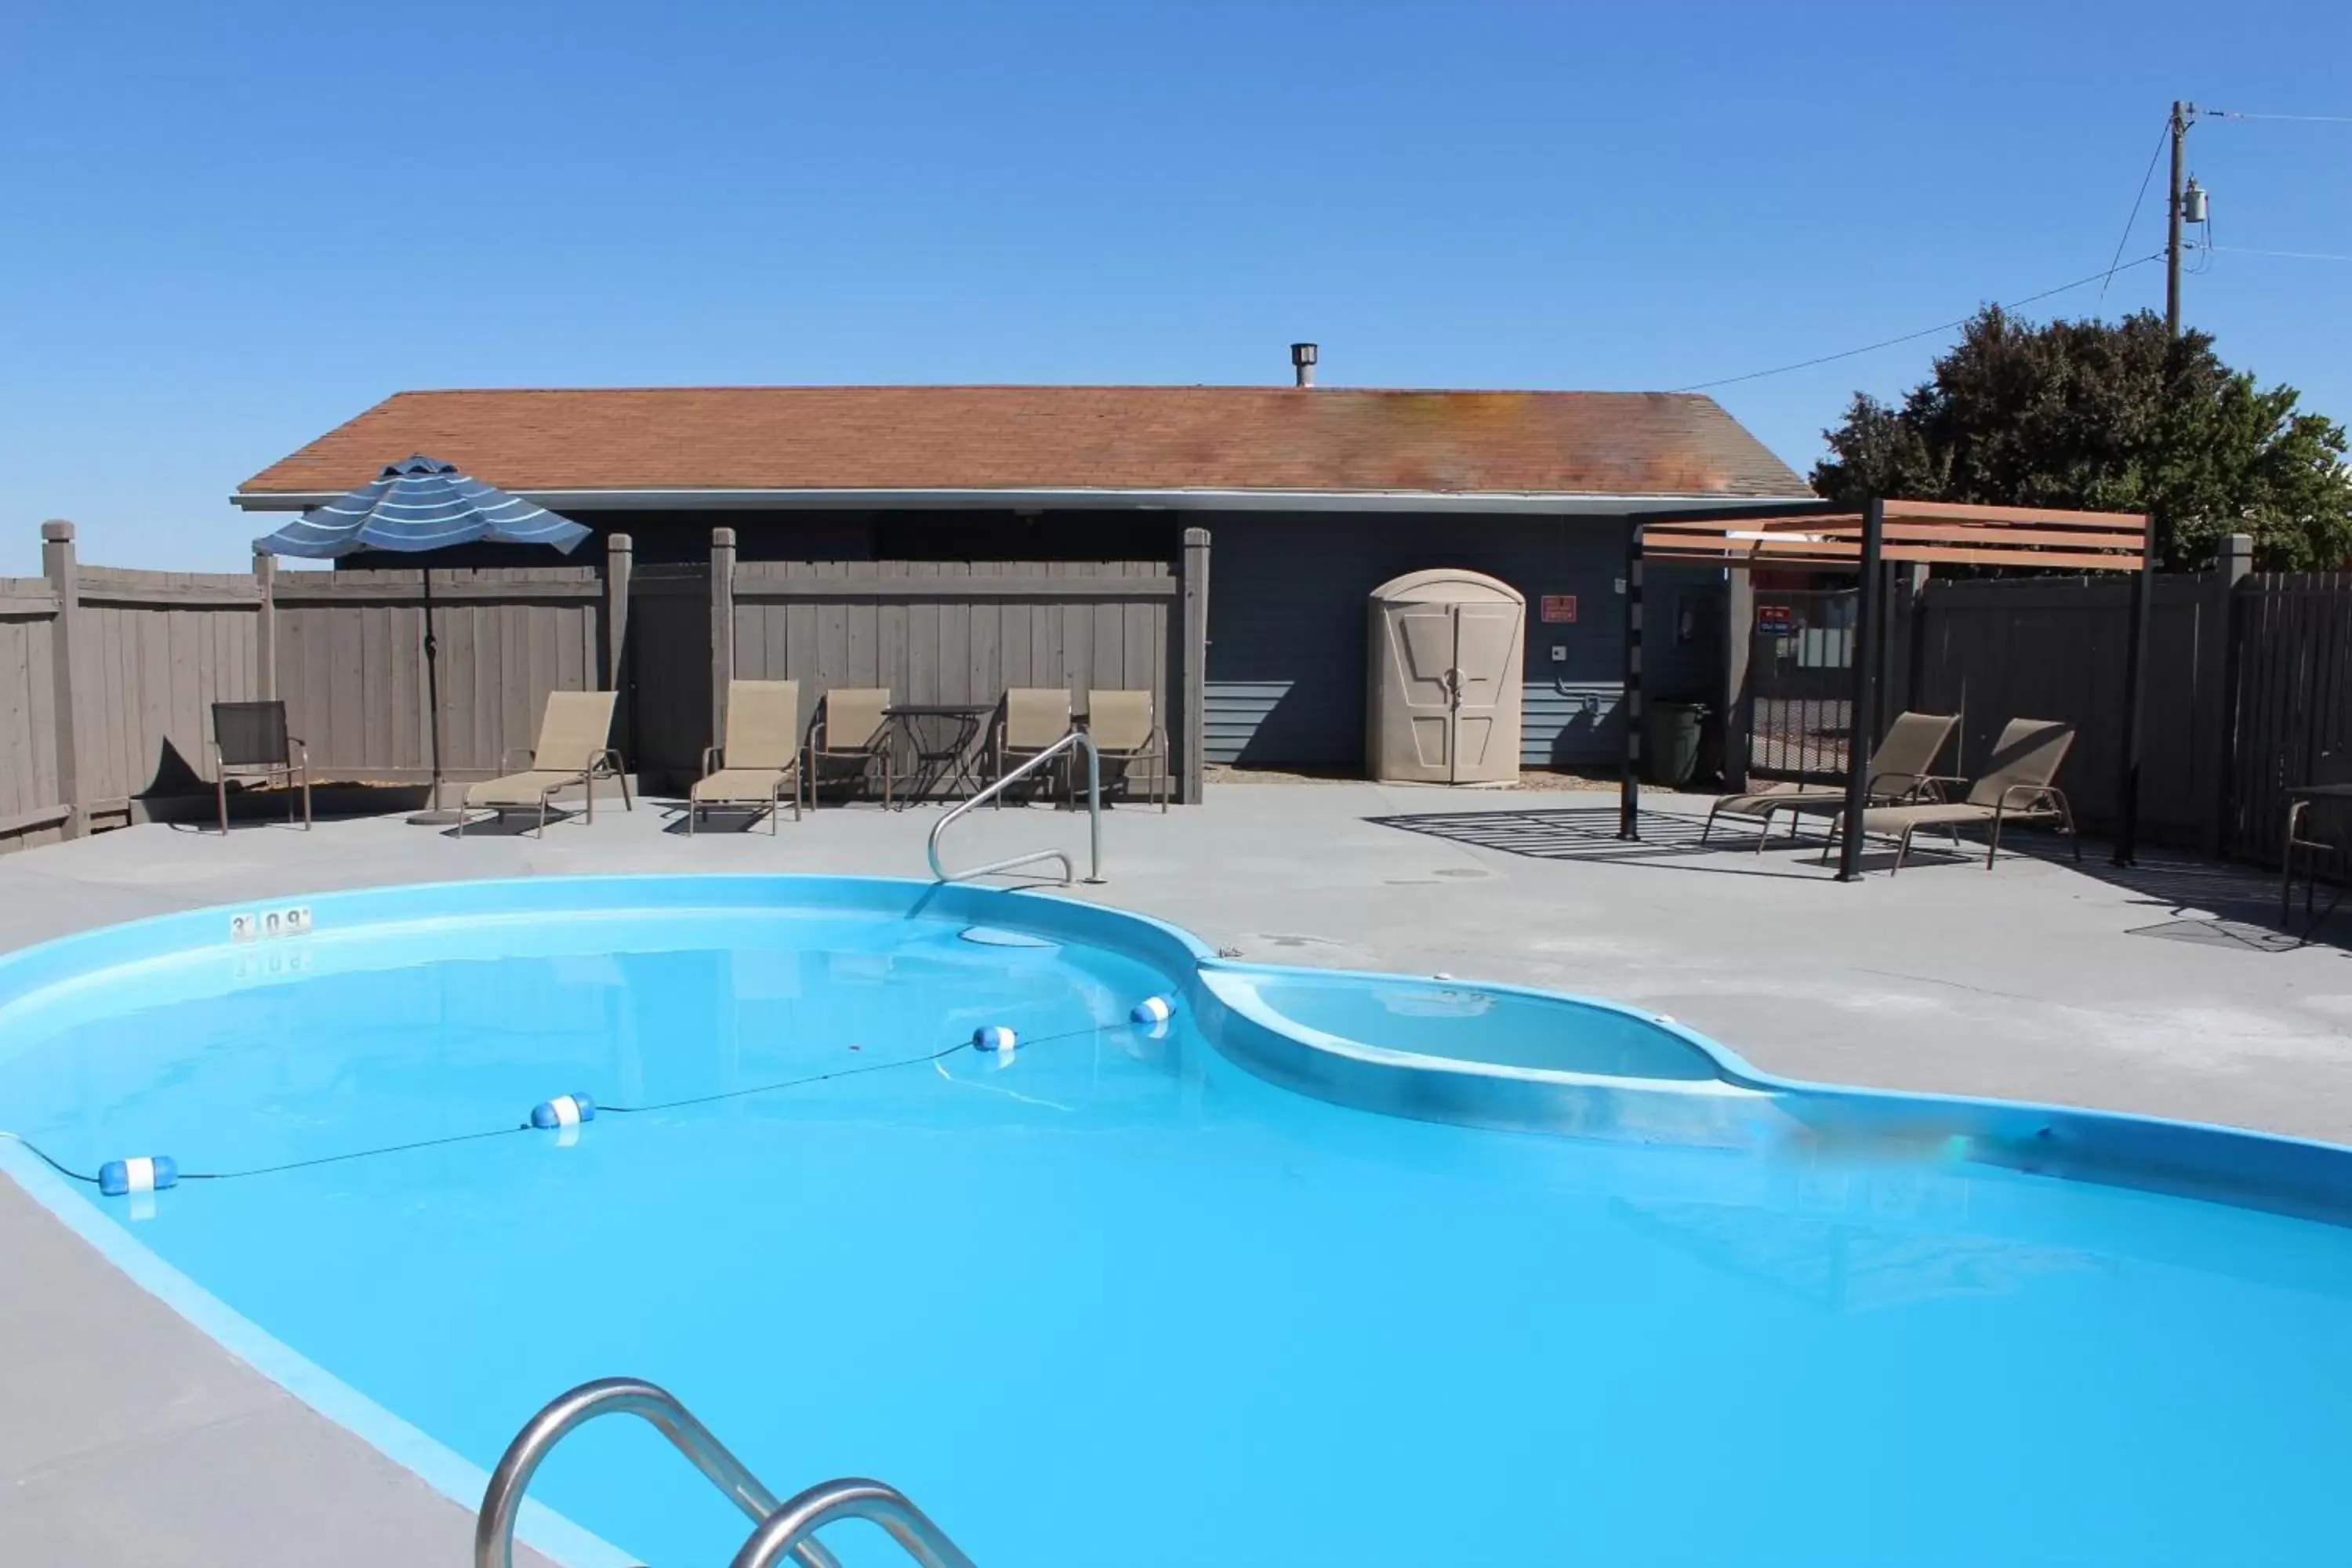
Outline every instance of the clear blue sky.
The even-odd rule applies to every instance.
[[[1672,389],[1875,341],[2090,273],[2107,263],[2172,98],[2260,112],[2352,114],[2352,6],[2326,4],[1955,5],[1322,4],[472,5],[16,4],[0,23],[0,574],[35,572],[39,519],[75,518],[90,561],[238,570],[256,526],[225,502],[236,481],[395,389],[462,385],[875,382],[1278,383],[1292,338],[1318,339],[1329,384]],[[2352,419],[2352,264],[2222,253],[2188,289],[2189,320],[2219,333],[2224,355]],[[2221,245],[2352,255],[2352,125],[2205,121],[2191,137]],[[1922,374],[1941,338],[1718,391],[1728,408],[1801,471],[1853,389],[1895,394]],[[2159,267],[2117,278],[2106,310],[2161,302]],[[2161,243],[2161,170],[2126,256]],[[2097,308],[2089,289],[2035,309]]]

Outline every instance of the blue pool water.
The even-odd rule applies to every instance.
[[[536,1406],[580,1380],[625,1372],[670,1386],[781,1493],[842,1473],[898,1483],[983,1564],[2278,1563],[2340,1553],[2342,1479],[2352,1461],[2352,1233],[2324,1212],[2342,1169],[2330,1151],[2134,1123],[1791,1089],[1638,1014],[1453,982],[1332,977],[1220,964],[1166,929],[1030,895],[749,878],[620,879],[398,890],[318,899],[313,935],[237,947],[207,912],[76,940],[0,962],[0,1122],[78,1173],[125,1153],[169,1153],[199,1179],[156,1196],[146,1217],[6,1152],[7,1169],[70,1214],[122,1233],[289,1350],[485,1469]],[[636,1562],[724,1563],[747,1524],[643,1428],[607,1421],[561,1448],[532,1494]],[[514,1129],[536,1101],[581,1089],[605,1108],[573,1141]],[[1025,1042],[1008,1060],[962,1045],[980,1024],[1010,1024]],[[1179,998],[1171,1026],[1139,1028],[1128,1010],[1153,993]],[[836,1543],[852,1565],[895,1561],[855,1525]]]

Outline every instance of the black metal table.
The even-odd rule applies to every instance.
[[[908,798],[920,802],[935,789],[976,793],[982,785],[979,740],[983,724],[995,711],[995,703],[896,704],[886,709],[884,714],[897,724],[913,759]]]

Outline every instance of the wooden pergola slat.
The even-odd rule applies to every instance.
[[[1882,560],[1909,563],[1984,565],[2081,571],[2137,570],[2142,563],[2135,540],[2131,553],[2102,553],[2040,548],[2010,550],[1967,548],[1945,544],[1893,543],[1881,548]],[[1730,567],[1759,560],[1777,567],[1799,561],[1811,562],[1831,569],[1851,570],[1858,564],[1864,548],[1861,542],[1834,540],[1767,540],[1737,542],[1719,550],[1667,549],[1654,551],[1644,548],[1645,557],[1712,563]]]
[[[2109,528],[2127,520],[2144,525],[2147,514],[1894,500],[1883,502],[1886,519],[1984,521]]]

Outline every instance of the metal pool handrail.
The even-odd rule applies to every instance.
[[[766,1521],[779,1510],[777,1497],[672,1395],[658,1386],[632,1377],[598,1379],[577,1386],[549,1404],[519,1431],[491,1475],[478,1518],[474,1555],[475,1568],[512,1568],[513,1537],[523,1495],[538,1468],[559,1442],[583,1424],[607,1414],[631,1414],[651,1424],[715,1486],[755,1521]],[[789,1547],[801,1568],[842,1568],[837,1558],[805,1532]],[[960,1556],[947,1560],[947,1568],[970,1568]]]
[[[815,1545],[814,1531],[843,1519],[861,1519],[880,1526],[920,1568],[975,1568],[971,1560],[901,1492],[879,1481],[847,1478],[810,1488],[771,1513],[752,1532],[732,1560],[730,1568],[771,1568],[787,1555]]]
[[[950,874],[942,864],[940,849],[942,836],[949,826],[1059,754],[1073,748],[1081,748],[1087,752],[1090,838],[1090,884],[1102,883],[1100,772],[1098,750],[1086,731],[1075,728],[1045,750],[945,813],[931,829],[927,847],[930,868],[936,879],[942,882],[972,879],[1047,860],[1060,860],[1063,868],[1062,884],[1067,886],[1075,879],[1075,867],[1069,856],[1059,848],[1033,852]]]

